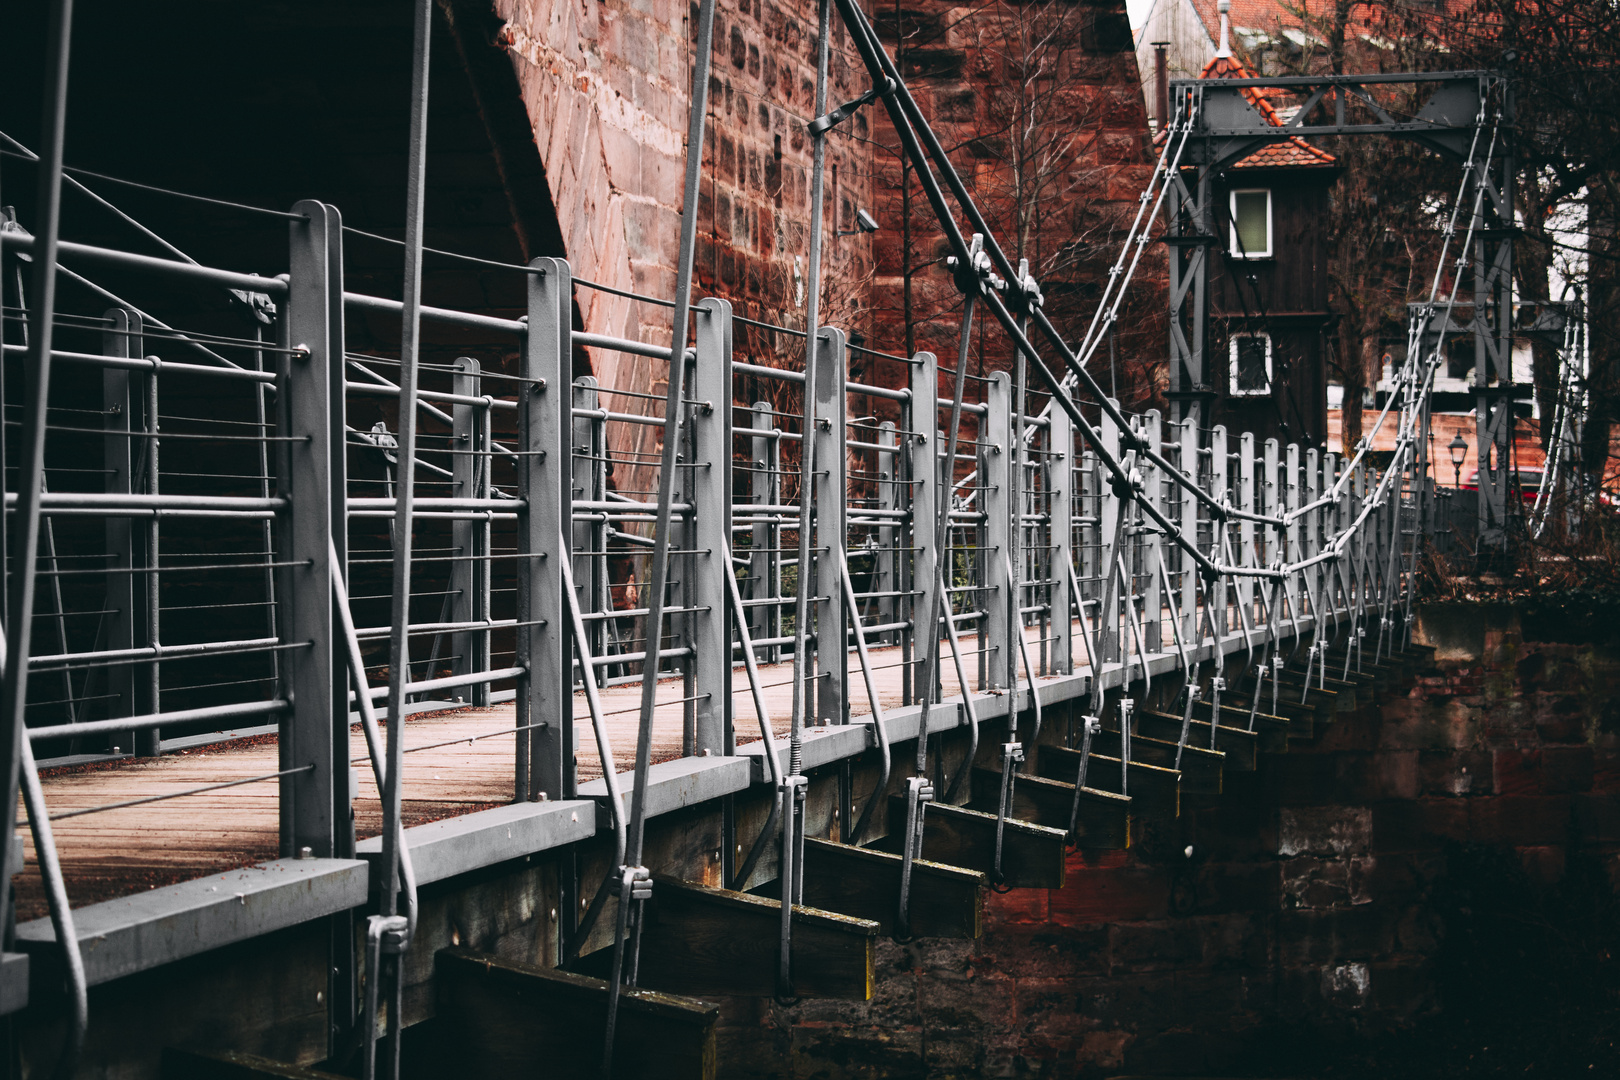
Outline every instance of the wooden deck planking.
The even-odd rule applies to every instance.
[[[268,781],[60,820],[52,823],[73,906],[81,906],[277,857],[279,816],[276,781]],[[405,722],[405,816],[407,826],[510,802],[513,786],[515,708],[507,704],[413,715]],[[175,752],[156,759],[134,759],[47,771],[42,780],[51,813],[83,809],[270,773],[280,768],[275,736],[262,737]],[[640,683],[603,688],[600,697],[618,770],[631,769],[639,722]],[[652,760],[671,760],[682,755],[684,688],[678,676],[659,683]],[[375,835],[381,828],[380,805],[360,728],[351,729],[351,756],[360,777],[355,821],[358,838]],[[792,664],[788,662],[759,668],[772,732],[783,737],[789,730]],[[885,709],[901,706],[904,698],[900,648],[888,645],[869,650],[880,700]],[[24,828],[26,871],[16,879],[19,920],[46,914],[32,839]],[[740,744],[759,740],[759,725],[745,671],[738,667],[733,684],[734,725]],[[599,778],[602,770],[583,693],[574,696],[581,780]],[[871,713],[858,660],[850,654],[851,713],[858,716]],[[947,698],[960,692],[948,651],[942,657],[941,678]],[[964,663],[972,679],[977,672],[976,637],[963,637]],[[1037,648],[1037,630],[1029,629],[1031,648]]]

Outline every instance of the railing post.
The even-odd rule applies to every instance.
[[[1357,610],[1363,609],[1367,605],[1365,568],[1367,525],[1355,531],[1352,538],[1353,565]],[[1359,515],[1364,502],[1366,483],[1365,464],[1357,464],[1352,471],[1351,481],[1348,486],[1344,525],[1354,522]]]
[[[147,565],[144,530],[133,529],[131,518],[115,515],[105,518],[105,537],[109,571],[106,589],[107,628],[106,647],[111,650],[150,646],[144,576],[137,589],[135,569]],[[131,393],[132,374],[127,370],[112,368],[103,370],[104,451],[105,489],[109,494],[127,495],[137,492],[136,446],[131,437],[135,398]],[[128,716],[157,711],[150,693],[151,679],[137,677],[137,666],[129,663],[108,666],[106,674],[110,716]],[[112,308],[106,314],[110,327],[103,337],[103,354],[110,356],[141,356],[141,318],[124,308]],[[122,744],[135,750],[144,732],[131,732]]]
[[[1290,513],[1298,509],[1300,502],[1301,479],[1300,466],[1300,449],[1297,443],[1290,443],[1283,449],[1284,463],[1282,477],[1281,508]],[[1295,519],[1291,519],[1283,532],[1283,541],[1280,559],[1286,564],[1294,561],[1302,556],[1300,523]],[[1285,583],[1291,622],[1298,624],[1301,593],[1299,574],[1289,574]]]
[[[938,488],[942,465],[937,456],[942,452],[938,436],[938,368],[935,354],[920,351],[911,365],[906,420],[906,469],[911,557],[903,562],[912,568],[905,578],[907,619],[912,623],[911,644],[910,701],[931,701],[934,688],[926,684],[929,661],[940,640],[940,627],[927,625],[939,585]],[[949,618],[948,597],[943,610]]]
[[[1179,561],[1182,570],[1179,585],[1183,640],[1187,642],[1190,651],[1202,632],[1197,617],[1197,600],[1198,572],[1196,564],[1185,552],[1178,549]],[[1200,467],[1199,452],[1199,432],[1193,420],[1189,418],[1179,423],[1180,469],[1196,484],[1202,483],[1204,472]],[[1192,544],[1199,543],[1198,518],[1198,500],[1189,492],[1181,490],[1180,525],[1184,537]],[[1214,561],[1220,561],[1220,554],[1218,550],[1211,553]]]
[[[459,624],[489,619],[489,523],[487,517],[479,520],[457,519],[452,522],[452,545],[457,559],[451,563],[448,587],[451,593],[450,620]],[[482,453],[488,440],[489,416],[486,408],[465,403],[454,403],[452,409],[452,482],[454,497],[480,499],[489,498],[491,461]],[[454,632],[450,637],[456,675],[467,675],[489,669],[489,634],[487,630],[467,630]],[[481,395],[481,365],[475,358],[463,357],[456,359],[451,391],[458,396],[477,397]],[[479,683],[468,687],[468,702],[480,706],[489,704],[489,684]]]
[[[1165,636],[1161,620],[1164,601],[1163,588],[1158,571],[1158,562],[1162,548],[1163,539],[1157,532],[1143,533],[1139,573],[1142,578],[1144,605],[1142,629],[1146,649],[1150,654],[1160,652]],[[1150,462],[1145,462],[1143,471],[1145,486],[1144,496],[1149,505],[1163,511],[1163,478],[1158,467]],[[1155,453],[1160,451],[1162,440],[1162,414],[1157,409],[1146,412],[1140,433]]]
[[[994,372],[986,385],[986,414],[981,433],[978,461],[978,508],[984,513],[985,591],[980,596],[985,613],[981,641],[987,666],[988,686],[1007,688],[1014,684],[1017,656],[1013,636],[1020,628],[1011,608],[1017,602],[1008,564],[1012,560],[1017,574],[1010,517],[1011,470],[1017,457],[1012,453],[1011,380],[1006,372]]]
[[[848,486],[845,334],[836,328],[823,328],[818,340],[817,385],[805,389],[814,395],[815,430],[806,436],[816,440],[815,459],[817,465],[811,495],[814,502],[815,534],[812,550],[815,575],[807,580],[814,590],[816,671],[815,716],[819,724],[844,724],[848,718],[848,619],[859,615],[847,610],[835,548],[846,545],[846,499]],[[800,568],[801,589],[806,582],[805,568]]]
[[[1328,613],[1335,614],[1338,610],[1338,602],[1334,599],[1336,591],[1340,588],[1340,569],[1336,562],[1330,560],[1324,567],[1324,606]],[[1326,504],[1320,512],[1320,528],[1323,545],[1335,537],[1340,529],[1339,516],[1340,500],[1335,499]],[[1328,452],[1322,455],[1322,495],[1327,495],[1332,489],[1338,477],[1340,464],[1339,454]]]
[[[1306,505],[1314,503],[1321,496],[1321,476],[1320,453],[1314,446],[1305,451],[1303,500]],[[1321,608],[1324,604],[1325,596],[1322,564],[1317,564],[1308,571],[1313,586],[1309,594],[1314,597],[1311,615],[1314,640],[1320,642],[1320,631],[1322,624]],[[1314,510],[1304,516],[1302,557],[1306,559],[1314,558],[1321,550],[1321,510]]]
[[[1049,496],[1050,592],[1053,663],[1053,673],[1065,675],[1073,674],[1073,621],[1078,598],[1072,595],[1069,569],[1073,564],[1074,437],[1072,420],[1063,409],[1051,409],[1046,481]]]
[[[1109,588],[1109,579],[1118,574],[1118,552],[1114,546],[1120,515],[1124,510],[1109,481],[1099,467],[1097,477],[1099,499],[1097,587],[1099,603],[1096,622],[1099,663],[1120,660],[1125,649],[1119,637],[1119,603],[1117,599],[1111,610],[1104,610],[1101,602],[1111,595],[1117,598],[1127,590],[1123,587]],[[1107,413],[1101,419],[1101,439],[1104,450],[1117,461],[1120,453],[1120,430]],[[1129,539],[1121,536],[1121,543],[1128,543]]]
[[[1230,499],[1231,491],[1230,462],[1227,431],[1224,425],[1216,425],[1211,432],[1211,489],[1218,499]],[[1214,530],[1211,559],[1219,564],[1230,556],[1235,564],[1242,564],[1242,551],[1223,551],[1222,539],[1230,536],[1230,522],[1212,523]],[[1230,622],[1227,600],[1229,583],[1223,576],[1213,599],[1215,605],[1213,622],[1219,634],[1223,635],[1227,632]],[[1240,579],[1237,588],[1240,604],[1243,593]]]
[[[1254,513],[1256,508],[1256,468],[1255,441],[1253,433],[1245,431],[1239,435],[1238,469],[1238,508],[1246,513]],[[1251,567],[1257,565],[1257,553],[1255,547],[1255,522],[1243,518],[1238,525],[1239,545],[1237,565]],[[1251,626],[1257,623],[1254,605],[1254,578],[1246,575],[1238,578],[1236,592],[1245,618]]]
[[[695,305],[695,360],[689,385],[693,404],[690,415],[691,451],[690,485],[692,512],[691,550],[683,576],[692,582],[692,611],[686,619],[693,656],[695,727],[694,753],[698,756],[729,756],[734,750],[731,696],[732,640],[726,576],[736,573],[728,557],[732,520],[732,311],[728,301],[708,297]]]
[[[345,857],[353,854],[353,825],[350,810],[348,706],[342,667],[336,667],[329,543],[336,542],[339,560],[346,558],[344,449],[342,439],[342,396],[341,221],[334,208],[308,200],[293,207],[302,218],[290,224],[289,290],[283,324],[288,350],[279,354],[277,378],[278,492],[288,505],[278,516],[280,568],[277,592],[282,640],[313,645],[282,653],[282,695],[294,704],[280,724],[281,769],[314,768],[281,778],[281,855],[294,857],[307,847],[315,857]]]
[[[574,754],[572,644],[564,613],[562,560],[571,556],[561,545],[571,524],[571,429],[572,309],[571,270],[565,259],[539,258],[529,264],[539,273],[529,274],[527,329],[521,355],[522,379],[519,411],[522,507],[518,510],[518,664],[528,670],[518,686],[516,715],[518,731],[515,797],[520,800],[571,798],[577,785]]]
[[[599,408],[598,383],[593,376],[583,376],[573,380],[570,491],[574,501],[606,501],[606,475],[604,423],[591,414]],[[607,523],[593,514],[590,520],[570,522],[571,561],[578,602],[582,613],[597,613],[609,610],[607,558]],[[586,631],[592,657],[607,657],[605,620],[586,621]]]
[[[901,532],[892,515],[901,505],[896,482],[901,474],[896,427],[892,421],[884,421],[879,426],[877,442],[880,448],[874,455],[877,475],[877,506],[881,513],[876,531],[875,570],[872,578],[873,591],[880,593],[877,608],[881,625],[889,625],[897,622],[898,596],[893,595],[899,588],[897,543]],[[902,635],[894,631],[885,631],[880,637],[880,641],[898,643]]]
[[[1077,600],[1077,617],[1086,618],[1088,602],[1099,598],[1099,565],[1103,541],[1101,524],[1103,488],[1100,468],[1095,450],[1088,442],[1079,453],[1075,481],[1080,491],[1081,525],[1078,549],[1078,584],[1082,595]],[[1091,612],[1096,625],[1101,626],[1101,614],[1099,609]],[[1101,643],[1094,638],[1092,643],[1100,649]]]
[[[771,402],[755,402],[750,412],[754,431],[767,433],[751,437],[752,469],[750,476],[751,501],[757,506],[781,505],[780,475],[781,469],[780,440],[769,435],[775,431]],[[781,598],[781,531],[774,512],[757,511],[765,520],[756,521],[752,528],[748,595],[750,600],[775,600]],[[755,605],[750,612],[751,633],[756,640],[780,636],[780,608],[775,603]],[[776,662],[782,653],[779,645],[759,647],[758,662]]]

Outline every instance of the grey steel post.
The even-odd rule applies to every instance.
[[[529,728],[518,733],[516,798],[571,798],[575,787],[571,636],[565,619],[562,562],[570,553],[556,550],[559,537],[567,535],[572,520],[570,479],[571,445],[572,288],[570,267],[564,259],[540,258],[529,263],[538,273],[529,275],[528,328],[523,347],[520,414],[523,506],[518,515],[518,661],[528,670],[518,690],[517,726]],[[649,651],[658,648],[655,634],[648,643]]]
[[[1279,443],[1274,437],[1264,441],[1260,489],[1257,495],[1261,512],[1270,517],[1278,517],[1281,500],[1281,485]],[[1270,581],[1259,585],[1262,606],[1268,624],[1264,640],[1275,643],[1280,640],[1280,615],[1283,607],[1282,590],[1274,588]],[[1278,526],[1262,525],[1260,565],[1273,567],[1282,556],[1282,531]],[[1273,660],[1280,658],[1274,649],[1266,653],[1266,659]]]
[[[1246,514],[1256,513],[1256,471],[1255,439],[1253,433],[1245,431],[1239,435],[1238,466],[1238,508]],[[1239,555],[1237,566],[1253,567],[1259,564],[1255,544],[1255,522],[1245,517],[1238,523]],[[1255,578],[1246,575],[1237,578],[1236,587],[1238,601],[1249,623],[1254,621]]]
[[[1192,559],[1178,549],[1176,554],[1181,570],[1179,583],[1182,636],[1191,646],[1196,646],[1200,633],[1197,615],[1198,571]],[[1177,423],[1180,450],[1178,466],[1196,483],[1209,473],[1201,469],[1199,429],[1190,418]],[[1188,492],[1180,491],[1180,526],[1184,536],[1194,543],[1198,543],[1198,501]],[[1215,560],[1221,561],[1218,547],[1211,553]]]
[[[1168,598],[1164,596],[1161,578],[1155,571],[1161,556],[1162,538],[1158,532],[1146,532],[1141,535],[1139,572],[1144,575],[1142,628],[1146,649],[1150,653],[1158,653],[1167,637],[1162,622],[1163,605]],[[1158,467],[1150,462],[1144,462],[1142,468],[1145,484],[1144,498],[1150,506],[1163,511],[1163,480]],[[1162,415],[1156,409],[1146,412],[1141,435],[1157,453],[1162,440]]]
[[[934,607],[940,573],[937,529],[941,442],[938,436],[938,364],[933,352],[918,352],[910,368],[909,396],[906,415],[906,469],[911,555],[906,583],[908,617],[912,624],[911,700],[922,702],[930,701],[935,688],[927,684],[931,660],[939,646],[941,627],[927,625]]]
[[[1261,513],[1270,517],[1278,517],[1280,512],[1282,489],[1282,479],[1280,471],[1280,447],[1277,439],[1269,438],[1264,442],[1260,491],[1258,495]],[[1262,544],[1262,565],[1273,565],[1282,555],[1282,538],[1276,525],[1263,525]]]
[[[1078,552],[1078,587],[1081,594],[1076,598],[1077,616],[1085,619],[1085,604],[1096,597],[1088,594],[1101,594],[1098,579],[1101,558],[1102,473],[1094,448],[1082,442],[1074,476],[1082,494],[1080,501],[1082,522]],[[1099,651],[1096,660],[1101,661],[1101,641],[1093,639]],[[1097,623],[1100,629],[1101,614],[1099,609],[1095,614]]]
[[[35,594],[53,338],[58,243],[72,15],[72,0],[56,0],[50,19],[50,41],[46,63],[44,132],[37,171],[38,223],[33,259],[33,307],[28,313],[28,353],[25,361],[16,511],[11,518],[6,553],[11,559],[5,630],[11,646],[0,689],[0,746],[5,749],[6,807],[16,807],[24,755],[23,741]],[[0,866],[11,867],[14,830],[9,823],[0,832]],[[10,889],[0,894],[0,924],[11,925]]]
[[[1299,509],[1302,483],[1300,455],[1300,448],[1297,443],[1289,443],[1283,449],[1283,465],[1280,481],[1282,486],[1280,508],[1289,515],[1284,532],[1280,558],[1285,564],[1303,558],[1301,521],[1292,515]],[[1297,622],[1300,613],[1301,589],[1301,574],[1289,573],[1285,584],[1287,600],[1291,618]]]
[[[985,386],[987,411],[980,429],[978,460],[978,506],[983,514],[984,590],[980,603],[985,613],[981,643],[989,678],[987,686],[1008,689],[1016,685],[1018,654],[1013,635],[1019,632],[1019,622],[1014,613],[1018,598],[1009,571],[1009,557],[1014,557],[1011,497],[1013,460],[1012,383],[1007,372],[993,372]]]
[[[161,517],[155,514],[145,526],[144,561],[142,580],[144,591],[145,639],[154,645],[161,641],[161,576],[159,572]],[[157,373],[153,371],[142,380],[144,395],[144,437],[138,450],[144,461],[144,485],[147,495],[160,495],[160,388]],[[155,711],[161,711],[161,663],[155,659],[137,669],[136,681],[144,689],[144,702]],[[156,757],[161,752],[161,732],[154,728],[135,732],[133,752],[138,756]]]
[[[1050,601],[1055,673],[1066,675],[1074,672],[1073,645],[1073,624],[1079,598],[1072,593],[1073,541],[1073,509],[1075,450],[1072,420],[1064,410],[1054,409],[1049,412],[1050,455],[1047,460],[1047,487],[1049,494],[1051,569]]]
[[[1121,517],[1127,511],[1113,487],[1099,472],[1096,489],[1099,494],[1097,584],[1099,603],[1097,621],[1098,660],[1105,664],[1123,658],[1124,648],[1117,601],[1113,603],[1106,602],[1121,595],[1119,589],[1110,585],[1117,580],[1119,553],[1114,547]],[[1121,431],[1111,416],[1105,412],[1100,425],[1101,442],[1104,453],[1118,461]]]
[[[1343,580],[1343,556],[1324,565],[1324,608],[1335,622],[1334,637],[1338,637],[1338,624],[1341,614],[1337,595]],[[1321,511],[1320,527],[1323,544],[1337,537],[1341,528],[1338,517],[1340,502],[1335,500],[1325,504]],[[1322,455],[1321,493],[1325,495],[1332,490],[1339,476],[1340,464],[1339,454],[1327,452]]]
[[[1321,454],[1317,448],[1311,446],[1304,453],[1303,491],[1301,495],[1306,505],[1316,502],[1321,494]],[[1313,606],[1311,613],[1314,640],[1321,643],[1322,609],[1325,605],[1325,585],[1323,565],[1319,563],[1307,571],[1308,579],[1312,584],[1308,594]],[[1322,511],[1318,509],[1305,514],[1302,524],[1301,555],[1308,560],[1321,552],[1322,533],[1321,529]]]
[[[692,611],[687,618],[695,684],[695,755],[729,756],[734,749],[731,695],[732,656],[727,576],[736,573],[729,562],[732,515],[732,320],[730,303],[709,297],[695,305],[695,355],[691,385],[691,467],[688,472],[693,510],[690,549],[683,576],[692,582]]]
[[[315,646],[282,653],[282,696],[295,704],[281,721],[282,769],[314,765],[313,770],[282,778],[282,856],[294,856],[307,846],[316,857],[339,857],[339,830],[346,831],[352,846],[352,819],[349,813],[348,710],[342,669],[335,666],[337,643],[332,624],[330,545],[336,539],[340,558],[346,553],[333,503],[344,498],[343,473],[333,474],[343,446],[333,447],[334,426],[341,430],[341,399],[333,396],[333,368],[341,374],[341,351],[334,351],[333,325],[341,309],[334,311],[333,248],[341,242],[341,222],[334,208],[306,200],[293,207],[305,220],[290,223],[289,289],[284,319],[287,342],[295,352],[279,354],[277,378],[278,494],[287,500],[287,508],[278,514],[280,567],[277,582],[278,625],[285,641],[313,642]],[[342,753],[335,751],[341,731]]]
[[[847,722],[849,695],[848,647],[849,619],[858,617],[858,612],[847,609],[839,563],[832,549],[846,545],[847,455],[845,334],[831,327],[820,329],[814,396],[814,475],[811,488],[815,526],[812,550],[814,573],[808,577],[801,566],[801,581],[813,581],[815,604],[815,669],[814,714],[819,724],[841,724]]]
[[[606,500],[604,423],[590,414],[599,408],[598,383],[593,376],[582,376],[572,381],[572,404],[573,408],[570,473],[570,492],[574,501],[601,501]],[[572,545],[571,566],[579,609],[583,614],[608,610],[612,606],[607,601],[607,558],[602,554],[607,548],[607,524],[598,519],[571,522],[569,530]],[[589,653],[594,657],[605,656],[606,621],[585,622]],[[584,680],[589,674],[581,669],[579,676]]]
[[[105,519],[104,534],[109,563],[106,587],[106,646],[113,651],[153,645],[147,638],[146,591],[144,579],[137,585],[135,569],[146,566],[144,530],[136,530],[128,517],[113,514]],[[104,451],[105,491],[124,495],[135,494],[142,484],[137,480],[137,446],[131,435],[137,399],[131,392],[132,372],[108,367],[103,372]],[[118,664],[106,668],[106,690],[112,696],[108,715],[142,715],[158,711],[149,696],[150,680],[136,678],[137,667],[132,664]],[[107,311],[108,329],[103,338],[103,354],[110,356],[141,356],[141,320],[125,308],[114,308]],[[121,745],[134,747],[135,732],[121,738]]]
[[[750,412],[753,430],[765,433],[751,438],[752,471],[750,475],[751,500],[757,506],[780,506],[780,440],[770,436],[775,430],[772,406],[768,401],[755,402]],[[748,580],[748,598],[754,601],[779,598],[781,594],[781,528],[774,520],[760,520],[753,523]],[[776,604],[759,604],[750,609],[750,622],[754,639],[764,639],[778,637],[782,614]],[[780,658],[780,645],[758,647],[758,662],[777,662]]]
[[[897,545],[902,534],[889,515],[901,507],[896,480],[900,474],[896,428],[892,421],[884,421],[879,426],[877,441],[880,448],[874,455],[877,477],[876,501],[879,510],[884,512],[876,529],[872,591],[879,593],[876,606],[880,625],[891,625],[897,621],[898,601]],[[882,643],[898,643],[901,635],[894,631],[884,631],[876,640]]]
[[[488,517],[480,520],[457,519],[452,522],[452,546],[457,559],[451,563],[449,579],[451,622],[462,624],[487,620],[490,614],[490,586],[489,575],[490,527]],[[452,490],[455,498],[490,499],[490,458],[481,453],[488,441],[489,416],[488,409],[459,401],[452,406]],[[454,673],[462,675],[488,670],[490,654],[488,630],[465,630],[450,635]],[[463,357],[456,359],[451,391],[458,396],[477,397],[482,394],[481,365],[475,358]],[[468,702],[481,706],[489,704],[489,683],[480,683],[469,686]]]
[[[1230,461],[1227,430],[1223,425],[1216,425],[1211,429],[1210,448],[1210,488],[1219,500],[1229,500],[1231,488]],[[1213,592],[1213,596],[1206,596],[1206,604],[1212,604],[1212,622],[1218,635],[1225,635],[1231,620],[1228,604],[1229,592],[1226,576],[1222,576]],[[1212,555],[1219,561],[1222,555],[1224,543],[1230,535],[1230,521],[1212,521]],[[1240,582],[1237,591],[1240,598],[1242,594]]]

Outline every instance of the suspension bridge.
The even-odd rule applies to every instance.
[[[422,305],[422,197],[430,3],[418,5],[404,289],[397,299],[346,285],[341,209],[310,200],[281,211],[288,274],[199,265],[133,220],[167,255],[58,239],[63,186],[105,198],[63,171],[69,5],[58,1],[36,219],[0,229],[0,252],[20,284],[6,311],[8,565],[3,708],[10,792],[25,808],[29,837],[0,836],[17,925],[0,970],[0,1009],[30,1018],[17,1049],[28,1069],[174,1076],[400,1074],[415,1031],[436,1030],[460,1069],[494,1076],[547,1056],[563,1074],[714,1075],[714,997],[867,999],[876,938],[977,937],[987,889],[1062,888],[1071,854],[1125,848],[1138,826],[1221,796],[1224,777],[1316,734],[1431,660],[1412,636],[1416,564],[1426,536],[1444,544],[1450,497],[1429,476],[1429,399],[1446,340],[1474,335],[1481,467],[1478,543],[1505,546],[1516,529],[1545,530],[1579,485],[1581,314],[1563,310],[1564,375],[1546,481],[1532,507],[1507,492],[1512,404],[1511,83],[1501,72],[1177,82],[1163,151],[1084,338],[1068,343],[1044,311],[1040,282],[1007,257],[858,4],[822,2],[805,327],[747,323],[803,360],[779,369],[739,358],[730,303],[693,295],[698,155],[689,155],[675,295],[620,297],[671,312],[672,343],[652,344],[575,328],[574,297],[598,289],[557,258],[508,268],[527,282],[527,315],[517,319]],[[1319,135],[1413,138],[1458,163],[1458,185],[1390,397],[1372,423],[1396,448],[1374,468],[1367,438],[1341,455],[1209,426],[1204,313],[1215,172],[1272,140]],[[857,109],[886,109],[948,245],[961,303],[957,356],[879,354],[820,324],[825,138]],[[1170,249],[1169,413],[1126,414],[1087,369],[1153,242]],[[641,357],[668,370],[663,399],[572,376],[576,351]],[[828,40],[836,17],[864,62],[872,90],[847,104],[828,101]],[[703,146],[715,5],[699,5],[687,146]],[[982,321],[1014,362],[970,390],[969,342]],[[253,333],[206,330],[199,294],[232,296]],[[901,366],[905,385],[859,384],[847,375],[857,351]],[[124,280],[172,284],[175,310],[148,311],[121,298]],[[1282,127],[1260,116],[1254,94],[1281,88],[1304,102]],[[361,344],[356,324],[397,319],[397,353]],[[1377,94],[1393,82],[1424,95],[1415,115],[1391,115]],[[609,481],[615,462],[657,486],[625,492]],[[854,400],[882,402],[886,418],[859,417]]]

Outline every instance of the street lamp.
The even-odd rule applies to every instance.
[[[1460,489],[1460,470],[1467,453],[1467,445],[1459,431],[1448,445],[1450,455],[1454,468],[1454,486]]]

